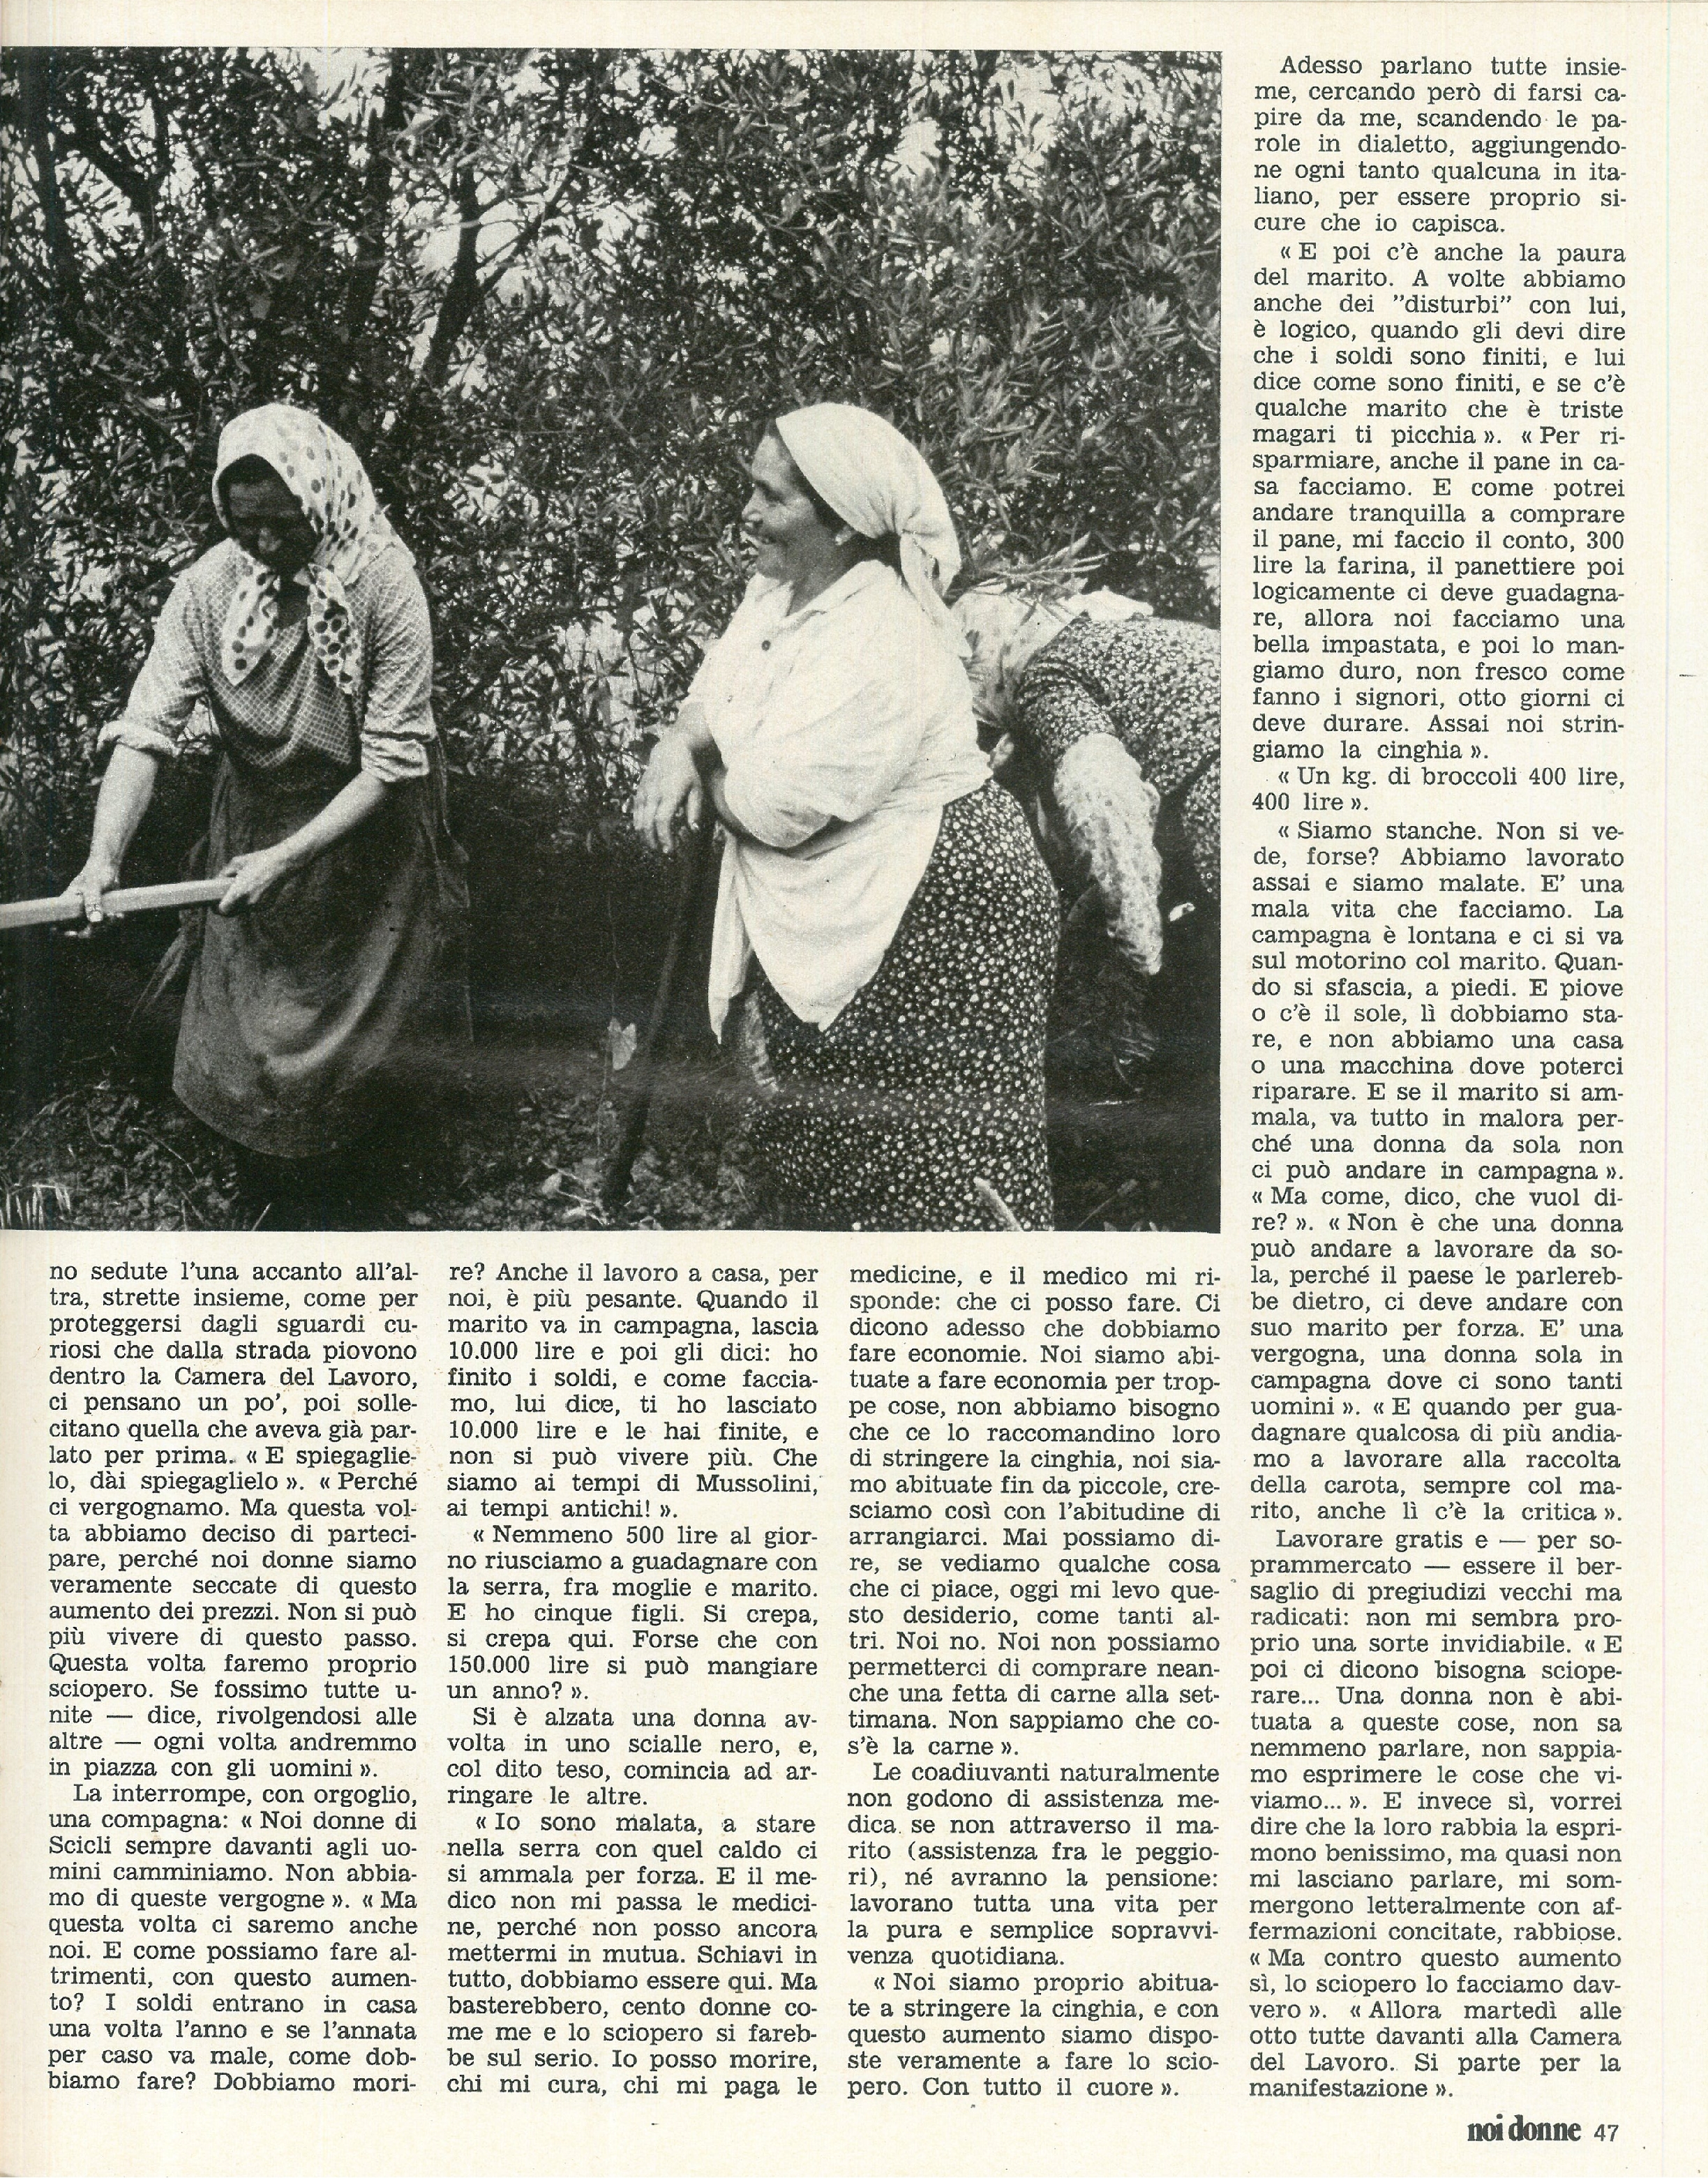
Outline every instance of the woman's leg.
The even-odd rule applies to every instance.
[[[331,1152],[307,1157],[276,1157],[234,1145],[238,1175],[238,1200],[233,1222],[271,1230],[386,1229],[401,1221],[401,1213],[387,1199],[396,1166],[377,1132]]]

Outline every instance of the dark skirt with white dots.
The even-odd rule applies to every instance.
[[[756,968],[758,999],[778,1092],[755,1122],[754,1138],[771,1223],[797,1230],[993,1230],[1003,1222],[979,1180],[1029,1229],[1049,1229],[1054,1219],[1045,1128],[1044,1042],[1059,926],[1059,898],[1017,803],[994,783],[946,807],[932,859],[876,974],[825,1030],[802,1022]]]

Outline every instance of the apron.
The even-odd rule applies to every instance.
[[[172,1086],[196,1117],[244,1147],[267,1156],[302,1158],[337,1152],[367,1131],[446,1042],[469,1036],[464,946],[468,900],[463,858],[446,824],[442,753],[433,747],[430,775],[395,784],[375,813],[356,830],[287,880],[262,906],[228,917],[204,910],[181,1018]],[[320,812],[354,774],[306,749],[263,773],[227,745],[213,789],[205,867],[216,873],[233,856],[274,845]]]

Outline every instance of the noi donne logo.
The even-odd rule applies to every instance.
[[[1581,2123],[1528,2120],[1517,2112],[1508,2124],[1501,2113],[1492,2121],[1468,2125],[1468,2140],[1472,2142],[1576,2142],[1581,2139]]]

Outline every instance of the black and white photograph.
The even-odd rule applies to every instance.
[[[8,1063],[0,1139],[5,1225],[87,1230],[684,1230],[1209,1232],[1219,1229],[1220,62],[1202,52],[39,47],[1,60],[13,305],[0,391],[8,463],[0,602],[0,999]]]

